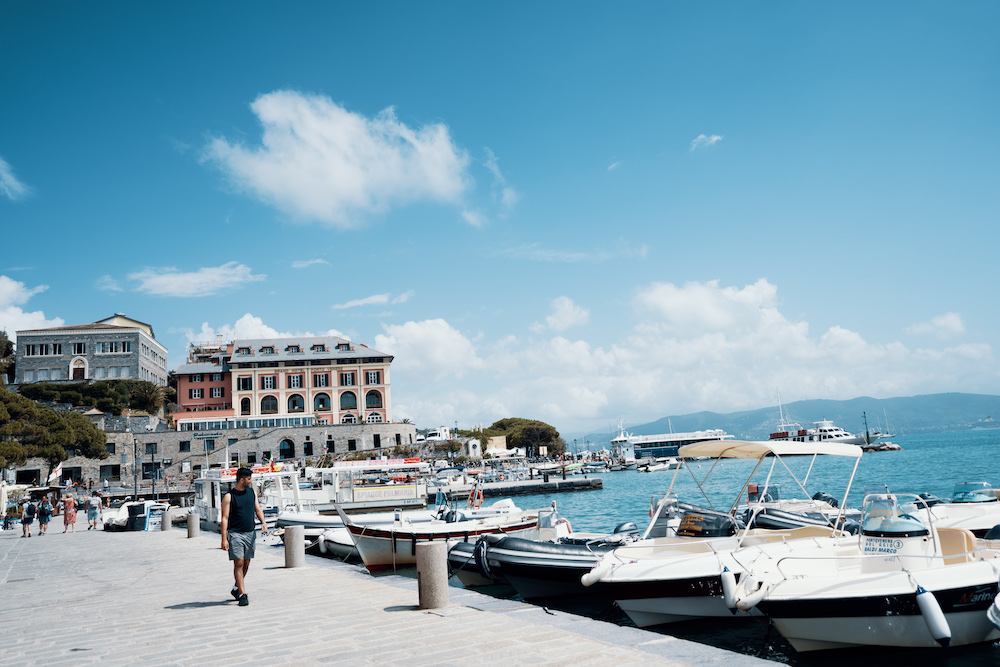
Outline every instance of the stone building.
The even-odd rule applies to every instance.
[[[151,325],[117,314],[111,317],[89,324],[17,331],[15,385],[47,381],[62,382],[128,378],[148,381],[161,386],[167,385],[167,349],[156,340]]]

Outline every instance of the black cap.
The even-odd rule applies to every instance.
[[[237,470],[236,475],[237,480],[244,478],[250,478],[252,475],[252,470],[247,467],[242,467]]]

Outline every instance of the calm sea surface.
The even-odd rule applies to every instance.
[[[985,481],[1000,489],[1000,428],[977,431],[901,436],[892,439],[903,447],[901,451],[864,453],[848,498],[848,506],[860,507],[866,485],[884,485],[893,493],[928,493],[949,498],[957,481]],[[1000,643],[953,649],[916,651],[857,649],[798,654],[766,622],[750,620],[697,621],[655,628],[672,635],[794,665],[813,666],[841,664],[845,658],[859,664],[939,665],[953,667],[1000,665]],[[535,495],[516,498],[520,507],[542,507],[555,500],[560,514],[570,520],[575,531],[610,532],[619,522],[635,521],[642,529],[648,521],[651,496],[664,493],[674,477],[674,470],[645,473],[625,471],[600,474],[604,487],[601,491]],[[753,468],[753,461],[731,460],[712,468],[712,461],[692,462],[676,476],[674,489],[680,500],[727,510]],[[805,486],[809,496],[821,490],[842,500],[854,461],[837,457],[821,457],[815,461]],[[771,483],[780,483],[783,497],[806,497],[779,463],[773,470]],[[801,480],[812,462],[810,457],[796,457],[787,461],[790,470]],[[757,471],[753,482],[763,483],[770,469],[769,463]],[[626,617],[616,616],[606,620],[629,624]]]

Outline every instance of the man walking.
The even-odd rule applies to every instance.
[[[222,503],[221,531],[222,537],[221,548],[228,551],[230,560],[233,561],[235,585],[230,593],[238,600],[240,607],[249,605],[244,583],[250,562],[254,555],[256,534],[254,520],[255,516],[260,520],[262,535],[267,535],[267,530],[264,514],[251,486],[252,470],[243,466],[237,470],[235,486],[223,496]]]

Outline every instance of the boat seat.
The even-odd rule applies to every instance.
[[[977,548],[976,538],[970,530],[959,528],[939,528],[937,530],[941,546],[941,552],[944,557],[944,564],[947,565],[970,562],[976,558],[971,552]]]

